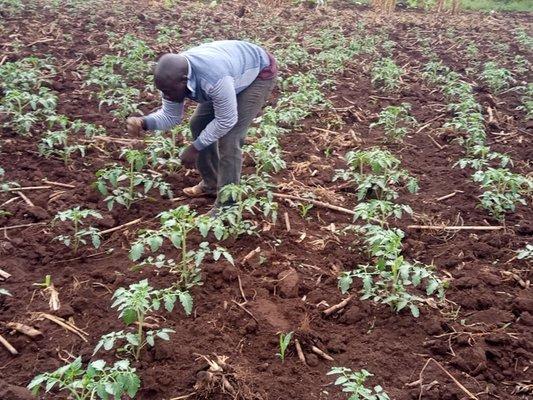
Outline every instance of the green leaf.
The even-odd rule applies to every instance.
[[[412,304],[410,304],[409,307],[413,316],[416,318],[418,318],[420,314],[420,310],[419,309],[416,305]]]
[[[132,261],[136,261],[139,260],[144,252],[144,246],[142,243],[138,242],[133,245],[130,250],[129,255],[129,256]]]
[[[186,315],[190,315],[192,313],[193,307],[193,299],[189,292],[180,292],[179,295],[180,302],[182,305],[185,311]]]
[[[137,314],[135,310],[133,309],[125,309],[123,312],[122,318],[125,324],[129,325],[137,321]]]

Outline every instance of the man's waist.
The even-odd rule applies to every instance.
[[[268,66],[263,68],[259,73],[257,77],[259,79],[265,80],[272,79],[277,76],[278,71],[277,64],[275,59],[271,53],[265,50],[270,62]]]

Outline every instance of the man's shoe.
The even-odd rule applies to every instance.
[[[183,189],[183,193],[187,196],[191,198],[206,197],[216,197],[216,192],[214,191],[206,191],[204,187],[203,182],[200,182],[200,183],[192,187],[185,188]]]

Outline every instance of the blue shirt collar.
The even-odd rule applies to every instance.
[[[191,93],[190,97],[195,98],[196,96],[196,81],[193,77],[193,72],[191,66],[191,64],[187,57],[185,57],[187,61],[188,65],[187,87],[190,91]]]

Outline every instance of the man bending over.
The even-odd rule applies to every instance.
[[[275,85],[277,70],[276,63],[272,55],[259,46],[244,41],[228,40],[204,44],[178,54],[165,54],[159,59],[154,72],[155,84],[162,94],[162,108],[155,112],[144,117],[130,117],[127,121],[128,132],[135,135],[141,130],[168,130],[181,122],[185,97],[199,103],[190,120],[190,126],[194,141],[184,151],[181,156],[181,161],[186,168],[197,168],[202,178],[201,182],[195,186],[184,189],[186,195],[192,197],[209,196],[218,197],[215,207],[221,205],[220,190],[226,184],[239,183],[242,169],[242,145],[248,129],[253,120],[259,113]]]

